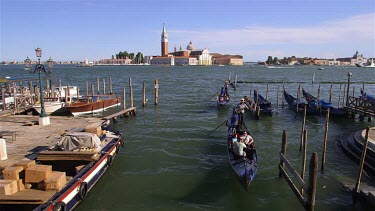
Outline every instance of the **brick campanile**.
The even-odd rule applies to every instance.
[[[168,38],[165,27],[165,23],[163,23],[163,30],[161,36],[161,56],[167,56],[168,54]]]

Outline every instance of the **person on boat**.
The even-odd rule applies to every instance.
[[[239,115],[239,119],[238,123],[240,126],[240,128],[243,124],[243,115],[245,111],[245,109],[249,109],[248,110],[250,109],[245,102],[245,100],[246,99],[242,98],[240,103],[236,106],[236,111],[237,111]]]
[[[254,143],[253,139],[245,130],[243,134],[244,142],[247,146],[249,146],[254,144]]]
[[[244,143],[244,139],[242,138],[240,138],[240,140],[236,142],[233,143],[233,153],[238,156],[240,157],[244,157],[246,156],[246,152],[243,150],[247,147],[246,146]]]
[[[228,132],[232,134],[236,133],[237,129],[238,131],[239,118],[239,114],[237,112],[233,112],[233,113],[230,120],[228,127],[229,127],[228,130]]]

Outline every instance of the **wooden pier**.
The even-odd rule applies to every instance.
[[[104,120],[113,120],[115,123],[117,120],[118,116],[122,116],[129,115],[129,114],[136,115],[136,107],[130,107],[130,108],[123,110],[120,111],[110,115],[102,118]]]
[[[347,108],[348,112],[351,112],[355,114],[359,114],[363,116],[373,117],[374,119],[375,115],[375,102],[367,98],[361,98],[353,97],[349,96],[348,100],[348,104]]]

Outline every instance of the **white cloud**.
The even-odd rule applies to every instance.
[[[241,29],[209,30],[194,31],[178,30],[170,30],[168,31],[177,43],[182,41],[191,40],[195,43],[202,45],[197,47],[207,47],[210,49],[220,48],[218,49],[228,49],[228,51],[239,50],[244,47],[267,46],[269,50],[271,45],[273,49],[268,51],[274,51],[278,54],[285,53],[280,51],[277,46],[286,44],[292,48],[296,45],[298,46],[331,45],[331,50],[333,45],[342,45],[355,44],[361,47],[366,46],[366,48],[373,48],[374,44],[375,30],[375,13],[370,13],[351,17],[341,20],[335,20],[322,23],[317,23],[313,26],[307,26],[285,27],[279,26],[275,27],[271,26],[246,26]],[[328,54],[334,54],[338,52],[325,52]],[[254,52],[248,52],[249,56]]]

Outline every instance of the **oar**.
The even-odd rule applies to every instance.
[[[215,96],[217,95],[220,90],[218,91],[211,97],[208,99],[210,100]]]
[[[227,122],[227,120],[225,120],[225,121],[212,131],[207,135],[209,135],[215,131]]]

